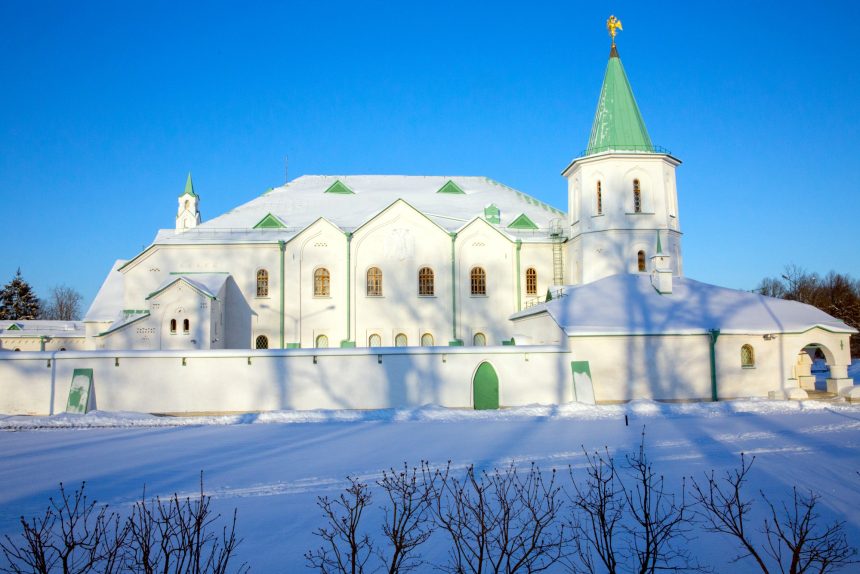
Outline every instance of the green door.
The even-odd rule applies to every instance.
[[[478,368],[474,375],[473,384],[473,395],[474,409],[498,409],[499,405],[499,387],[497,374],[491,364],[483,362]]]

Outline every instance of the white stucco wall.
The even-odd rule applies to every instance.
[[[348,349],[264,351],[114,352],[10,353],[0,359],[0,412],[11,414],[45,414],[64,411],[74,368],[93,368],[96,406],[100,410],[152,412],[222,412],[330,408],[385,408],[433,404],[461,408],[472,408],[472,376],[483,361],[491,362],[499,377],[500,402],[504,407],[536,403],[553,404],[572,400],[572,380],[564,351],[555,347],[486,347],[479,349],[464,347],[456,348]]]

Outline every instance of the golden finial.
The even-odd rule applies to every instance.
[[[615,37],[617,33],[617,30],[623,30],[621,21],[612,14],[607,21],[606,25],[609,33],[612,39],[612,46],[615,47]]]

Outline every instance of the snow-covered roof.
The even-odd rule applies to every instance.
[[[113,321],[122,315],[124,298],[124,275],[117,270],[125,264],[126,260],[117,260],[112,267],[85,316],[83,321],[92,322]]]
[[[843,322],[810,305],[712,285],[687,278],[673,278],[673,293],[661,295],[656,291],[647,275],[619,274],[583,285],[563,287],[563,296],[514,314],[511,318],[515,320],[545,312],[570,336],[594,334],[670,334],[703,333],[716,328],[723,333],[761,334],[787,332],[802,332],[817,326],[833,331],[850,333],[856,331]]]
[[[202,241],[271,241],[274,236],[282,240],[296,234],[322,217],[345,231],[352,231],[401,198],[447,231],[456,231],[478,216],[484,217],[486,208],[493,204],[500,211],[498,228],[508,234],[525,239],[547,237],[552,220],[562,220],[566,217],[564,212],[521,192],[484,177],[368,175],[340,176],[324,176],[311,175],[300,177],[228,212],[205,222],[192,229],[180,231],[162,230],[156,238],[156,243],[191,243]],[[270,214],[284,227],[265,229],[254,228]],[[523,224],[522,214],[534,224],[535,229]],[[333,192],[329,191],[337,182],[346,187],[337,186]]]
[[[165,281],[155,290],[147,296],[147,299],[151,298],[162,292],[179,281],[183,281],[198,291],[205,296],[215,299],[219,292],[229,277],[228,273],[197,273],[192,275],[176,275],[169,278]]]
[[[42,320],[10,320],[5,321],[0,321],[0,338],[49,337],[54,338],[85,337],[85,332],[83,322],[77,321]]]

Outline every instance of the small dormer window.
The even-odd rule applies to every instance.
[[[633,179],[633,204],[635,213],[641,213],[642,211],[641,188],[639,179]]]

